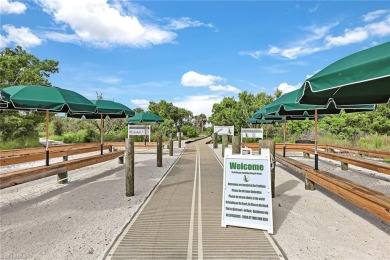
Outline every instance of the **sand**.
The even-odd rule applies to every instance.
[[[169,157],[165,148],[162,168],[156,167],[156,155],[154,150],[145,150],[135,155],[135,197],[125,197],[124,167],[114,160],[69,172],[70,183],[66,185],[57,184],[55,176],[0,190],[0,213],[1,259],[102,259],[112,243],[139,208],[153,189],[179,156],[183,149],[174,149],[174,157]],[[390,259],[389,251],[390,237],[390,223],[386,223],[361,209],[319,187],[316,191],[306,191],[301,175],[277,163],[276,174],[276,196],[273,201],[274,229],[276,233],[270,236],[279,246],[287,259]],[[339,165],[330,161],[320,160],[320,168],[348,176],[358,182],[363,182],[372,188],[389,193],[389,180],[382,176],[377,176],[371,172],[352,167],[348,172],[338,170]],[[296,159],[312,164],[312,160],[296,155]],[[214,150],[221,159],[221,148]]]

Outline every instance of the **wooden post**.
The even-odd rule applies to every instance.
[[[118,164],[124,164],[124,156],[120,156],[122,157],[118,157]]]
[[[46,166],[49,166],[49,139],[48,141],[49,137],[49,110],[46,110]]]
[[[169,156],[173,156],[173,136],[171,132],[170,136],[169,145]]]
[[[68,172],[65,172],[57,174],[57,183],[60,184],[64,184],[68,183]],[[63,162],[68,161],[68,156],[66,155],[67,156],[63,156]]]
[[[348,170],[348,163],[341,162],[341,170]]]
[[[228,136],[225,134],[223,134],[222,137],[222,157],[226,156],[225,155],[225,148],[229,147],[228,146]]]
[[[127,197],[134,196],[134,140],[131,138],[126,138],[125,148],[126,162],[125,166],[126,184],[126,195]]]
[[[284,132],[284,137],[283,152],[283,157],[287,156],[286,155],[286,126],[287,120],[285,119],[284,125],[284,129],[283,134]]]
[[[240,154],[241,150],[240,148],[241,142],[241,136],[233,136],[232,139],[232,154]]]
[[[163,147],[162,140],[162,136],[160,133],[157,137],[157,167],[162,167],[162,145]]]
[[[181,132],[178,132],[178,148],[181,148]]]
[[[318,170],[318,152],[317,145],[318,139],[317,141],[318,129],[318,116],[317,109],[315,109],[315,130],[314,128],[315,136],[315,165],[314,169],[317,170]],[[314,186],[314,183],[313,184]]]
[[[213,133],[213,148],[216,149],[218,148],[218,133]]]
[[[270,151],[270,160],[271,182],[271,186],[272,198],[276,197],[275,196],[275,167],[276,163],[275,152],[275,141],[271,140],[260,140],[259,143],[259,154],[261,154],[261,148],[268,148]]]
[[[309,179],[308,180],[306,173],[305,175],[305,190],[316,190],[315,185],[315,183]]]

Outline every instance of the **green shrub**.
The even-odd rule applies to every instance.
[[[22,138],[6,141],[1,140],[0,145],[0,150],[20,149],[25,148],[29,148],[40,147],[41,145],[39,142],[39,141],[38,137],[24,137],[26,138]]]

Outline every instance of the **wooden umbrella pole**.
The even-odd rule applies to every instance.
[[[101,119],[100,126],[100,137],[101,145],[100,143],[101,149],[100,149],[101,151],[101,155],[103,155],[103,129],[104,125],[103,124],[103,114],[101,114],[101,118],[100,121]]]
[[[147,128],[145,122],[144,124],[144,145],[146,145],[146,136]]]
[[[317,147],[317,143],[318,127],[317,129],[318,125],[318,116],[317,109],[315,109],[315,170],[318,170],[318,156]]]
[[[286,126],[287,120],[285,120],[284,125],[284,140],[283,153],[283,157],[285,157],[286,151]]]
[[[48,141],[49,137],[49,110],[46,110],[46,166],[49,166],[49,139]]]

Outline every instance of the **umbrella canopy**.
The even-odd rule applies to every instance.
[[[265,118],[260,119],[254,118],[252,117],[247,120],[248,123],[253,124],[270,124],[279,123],[283,123],[285,120],[282,118],[281,117],[277,118],[276,117],[272,119],[263,119]]]
[[[327,105],[331,99],[338,105],[375,104],[388,103],[390,100],[390,41],[383,44],[358,52],[339,60],[320,71],[308,79],[306,81],[299,90],[296,101],[302,104]]]
[[[261,118],[268,115],[281,116],[303,116],[305,117],[314,115],[316,108],[319,114],[338,114],[343,110],[348,113],[357,112],[371,111],[375,109],[375,105],[366,105],[336,106],[334,102],[329,102],[325,105],[312,105],[302,104],[296,103],[297,96],[299,93],[299,89],[294,91],[284,94],[273,102],[265,106],[259,110],[255,112],[254,117],[257,118]]]
[[[36,85],[23,85],[21,86],[13,86],[0,89],[1,100],[8,103],[8,109],[21,110],[29,110],[44,111],[59,112],[86,113],[95,113],[96,107],[93,103],[83,96],[73,91],[56,87],[51,87]]]
[[[164,119],[157,115],[152,113],[135,113],[135,115],[127,120],[130,123],[150,123],[154,122],[158,123],[160,122],[164,122]]]
[[[120,103],[108,100],[90,100],[96,107],[97,108],[95,113],[87,113],[83,114],[79,113],[75,114],[70,112],[66,115],[69,117],[73,117],[80,118],[84,116],[85,118],[90,119],[100,119],[101,115],[108,116],[111,118],[125,118],[128,116],[130,117],[135,115],[135,112],[131,109],[124,105]]]
[[[93,103],[83,96],[73,91],[55,87],[51,87],[36,85],[21,85],[17,86],[13,86],[0,89],[1,109],[18,110],[26,111],[25,110],[46,111],[46,165],[49,166],[48,128],[49,130],[49,112],[60,112],[83,113],[92,113],[96,111],[96,107]]]

